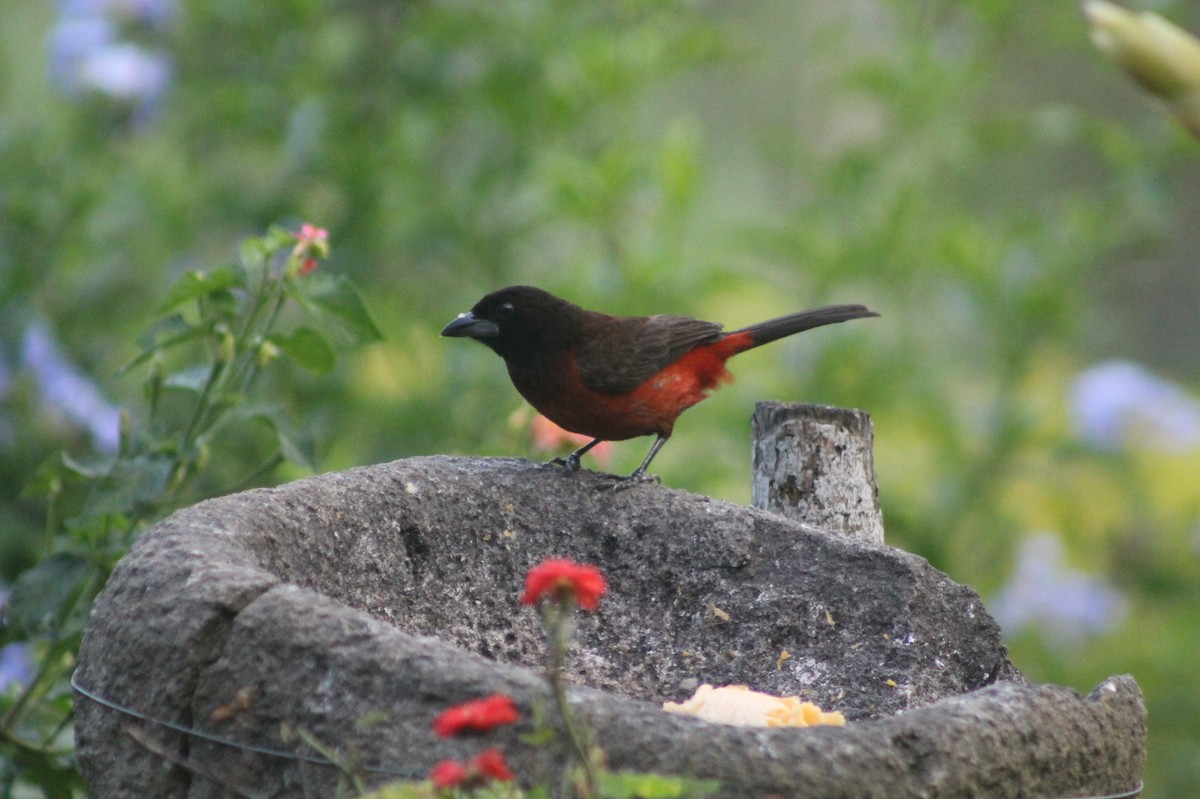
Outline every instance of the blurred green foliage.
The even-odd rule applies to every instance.
[[[156,320],[139,339],[140,351],[121,371],[144,370],[145,417],[136,421],[126,413],[119,415],[116,448],[82,458],[66,453],[45,462],[25,492],[47,503],[47,555],[17,576],[7,596],[0,644],[37,660],[24,674],[6,677],[14,690],[0,699],[0,781],[10,787],[35,783],[49,796],[69,795],[82,786],[73,761],[69,679],[95,595],[145,526],[197,498],[199,477],[230,492],[255,483],[284,463],[314,469],[312,441],[278,404],[260,399],[258,385],[287,360],[317,374],[327,374],[336,364],[336,347],[380,340],[359,296],[342,275],[312,274],[328,251],[327,231],[306,224],[296,233],[275,227],[264,237],[245,240],[237,262],[213,270],[188,272],[177,281],[156,313]]]
[[[1133,448],[1105,451],[1076,436],[1067,399],[1073,376],[1098,356],[1162,352],[1164,368],[1187,363],[1188,348],[1163,332],[1188,328],[1170,313],[1128,316],[1125,267],[1190,238],[1186,205],[1200,159],[1190,143],[1090,47],[1078,8],[985,0],[827,4],[778,0],[735,5],[681,0],[329,3],[313,0],[184,2],[157,28],[122,19],[124,35],[170,54],[174,71],[165,95],[148,108],[89,91],[66,93],[52,77],[47,45],[66,6],[21,0],[7,5],[0,31],[0,358],[7,368],[0,410],[0,576],[7,584],[59,546],[47,531],[45,505],[25,492],[30,476],[63,449],[82,462],[95,455],[88,430],[52,408],[21,359],[30,326],[44,323],[74,365],[135,420],[149,411],[139,383],[117,369],[138,354],[137,339],[182,274],[228,262],[243,235],[307,220],[331,230],[331,270],[356,280],[386,341],[357,351],[324,376],[283,365],[263,388],[312,429],[320,471],[434,452],[532,455],[527,430],[509,419],[523,404],[486,348],[437,338],[440,326],[497,286],[530,282],[608,313],[686,313],[736,326],[828,301],[867,302],[883,319],[811,333],[744,356],[732,365],[740,380],[685,415],[654,467],[666,484],[745,502],[748,497],[748,417],[757,398],[855,405],[872,413],[887,537],[991,597],[1009,579],[1019,540],[1040,529],[1062,537],[1071,566],[1115,584],[1129,600],[1128,618],[1114,630],[1066,645],[1014,630],[1013,660],[1033,678],[1088,689],[1110,673],[1132,672],[1146,691],[1151,714],[1147,796],[1190,797],[1200,782],[1200,718],[1197,531],[1200,454]],[[207,496],[256,471],[261,450],[250,440],[213,460],[190,496]],[[649,442],[621,445],[615,471],[633,469]],[[305,473],[286,462],[254,478],[268,484]],[[1157,10],[1187,26],[1186,3],[1164,4]],[[1196,307],[1171,296],[1162,307]]]

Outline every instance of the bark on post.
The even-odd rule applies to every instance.
[[[879,544],[883,544],[883,526],[873,462],[873,430],[869,415],[863,411],[819,405],[759,402],[752,419],[753,457],[752,503],[754,507],[772,512],[828,532]]]

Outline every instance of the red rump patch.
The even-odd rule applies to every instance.
[[[659,431],[669,434],[678,415],[707,397],[708,392],[725,383],[733,382],[734,377],[724,366],[728,358],[750,346],[747,334],[735,334],[712,344],[695,348],[676,361],[649,378],[630,394],[630,404],[639,409],[648,409],[657,422]]]

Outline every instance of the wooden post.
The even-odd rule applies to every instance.
[[[805,523],[822,531],[879,544],[883,544],[883,525],[873,464],[873,430],[869,415],[859,410],[816,405],[759,402],[752,417],[753,459],[752,506]]]

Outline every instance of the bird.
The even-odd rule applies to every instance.
[[[582,456],[602,441],[620,441],[648,435],[657,436],[643,462],[621,483],[644,481],[651,462],[672,435],[677,418],[719,386],[734,379],[724,364],[734,355],[811,328],[879,315],[863,305],[829,305],[776,318],[728,332],[718,323],[676,315],[616,316],[588,310],[536,287],[518,284],[489,293],[443,328],[441,336],[472,338],[487,346],[504,360],[511,382],[526,401],[561,428],[593,438],[564,459],[554,459],[571,473],[579,469]]]

